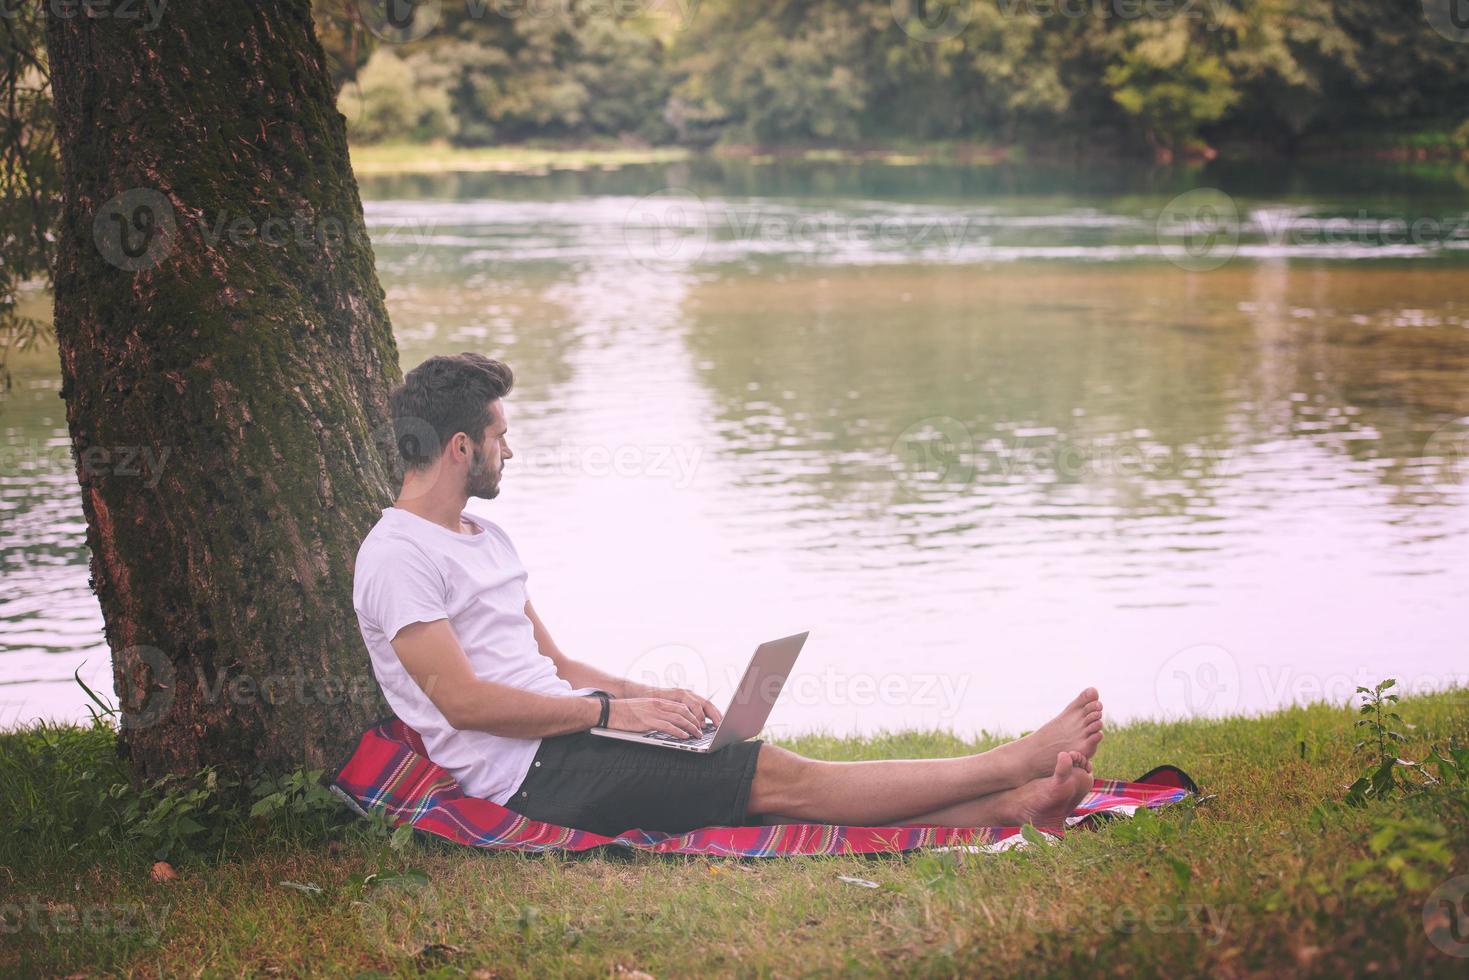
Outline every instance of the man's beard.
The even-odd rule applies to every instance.
[[[472,451],[471,465],[466,476],[466,496],[492,499],[498,495],[500,473],[496,470],[490,470],[487,457],[482,455],[477,448]]]

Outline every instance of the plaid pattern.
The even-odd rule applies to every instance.
[[[957,828],[932,826],[863,827],[810,824],[705,828],[682,834],[630,830],[614,838],[532,820],[487,800],[465,796],[452,775],[428,759],[419,734],[394,717],[365,730],[349,762],[336,774],[331,787],[361,814],[382,805],[395,826],[410,822],[415,829],[465,845],[490,849],[532,851],[580,851],[611,845],[667,854],[694,854],[751,857],[893,853],[928,847],[986,853],[1022,844],[1018,827]],[[1070,827],[1107,817],[1129,815],[1139,807],[1157,808],[1181,801],[1198,790],[1186,774],[1165,766],[1133,782],[1099,780],[1066,823]]]

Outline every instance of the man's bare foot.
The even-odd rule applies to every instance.
[[[1103,737],[1102,705],[1096,688],[1088,688],[1082,692],[1055,717],[1029,734],[994,751],[1013,758],[1018,785],[1023,782],[1048,776],[1052,773],[1058,752],[1077,752],[1090,761]]]
[[[1018,824],[1030,823],[1039,829],[1063,830],[1065,820],[1093,787],[1093,778],[1087,770],[1075,764],[1074,753],[1063,752],[1056,753],[1052,773],[1048,776],[1034,780],[1015,791]]]

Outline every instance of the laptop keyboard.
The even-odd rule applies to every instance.
[[[676,736],[656,731],[646,732],[645,737],[662,741],[691,744],[695,744],[712,739],[717,727],[711,722],[707,722],[702,735],[688,736]]]

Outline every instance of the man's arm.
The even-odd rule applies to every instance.
[[[532,623],[538,650],[554,662],[558,675],[574,687],[589,687],[604,690],[618,698],[658,698],[676,701],[685,705],[701,723],[705,717],[717,724],[721,721],[721,713],[706,699],[694,692],[676,688],[657,688],[613,676],[591,665],[572,659],[559,649],[528,599],[523,610]]]
[[[510,737],[537,738],[583,731],[596,724],[601,706],[592,698],[544,695],[476,678],[447,619],[406,625],[391,642],[406,670],[454,729],[477,730]]]
[[[461,730],[475,730],[508,737],[541,738],[587,730],[597,724],[601,706],[597,699],[578,696],[543,695],[476,677],[447,619],[438,620],[414,623],[401,629],[390,642],[406,670],[452,727]],[[698,733],[700,727],[684,704],[658,698],[635,698],[613,700],[607,726],[628,731],[658,730],[676,736]]]
[[[533,625],[535,639],[540,652],[554,662],[558,675],[574,687],[602,689],[618,698],[653,696],[653,689],[626,679],[613,676],[593,666],[572,659],[559,649],[528,599],[523,610]]]

